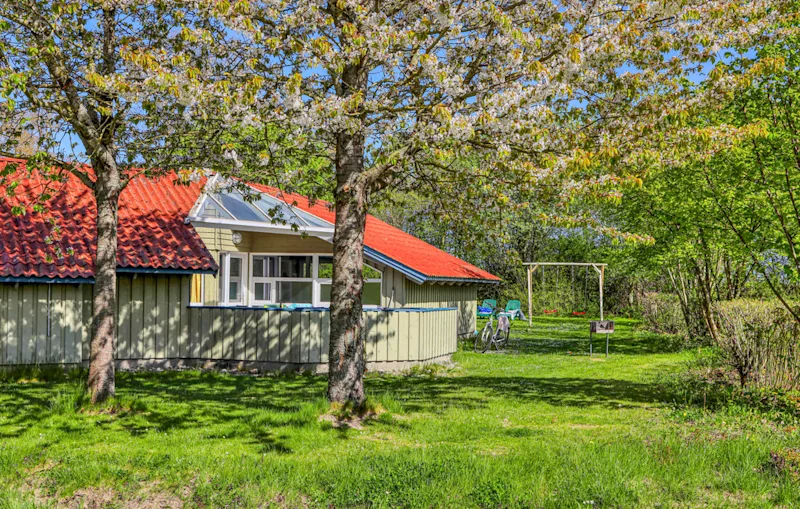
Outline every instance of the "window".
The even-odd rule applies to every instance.
[[[252,255],[251,287],[252,305],[261,305],[275,303],[285,304],[292,303],[313,304],[313,275],[314,255]]]
[[[249,258],[242,253],[222,253],[220,261],[220,305],[238,305],[263,306],[270,304],[297,304],[326,305],[330,303],[333,262],[331,256],[302,255],[250,254]],[[381,273],[373,268],[365,265],[363,273],[364,285],[362,304],[366,306],[379,306],[381,299]]]
[[[312,279],[307,281],[278,281],[278,302],[283,303],[297,303],[312,304],[313,302],[312,295],[313,283]]]
[[[279,256],[279,273],[275,276],[283,278],[312,278],[313,256]]]
[[[246,259],[244,254],[236,253],[222,253],[220,263],[221,272],[220,283],[220,305],[245,305],[244,293],[246,277]]]
[[[380,306],[381,292],[381,273],[375,269],[365,264],[363,268],[362,275],[364,279],[364,284],[362,294],[362,305],[367,306]],[[318,267],[318,279],[320,288],[319,292],[319,300],[321,304],[329,304],[331,299],[331,295],[333,268],[333,258],[328,256],[320,256]]]

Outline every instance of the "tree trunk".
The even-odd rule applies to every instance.
[[[332,402],[343,403],[349,401],[359,406],[365,402],[363,378],[366,363],[364,329],[362,310],[363,264],[364,233],[367,211],[367,186],[363,179],[364,161],[364,136],[359,134],[353,135],[344,133],[337,136],[336,153],[336,185],[335,198],[336,216],[333,243],[333,271],[330,316],[331,323],[330,336],[328,398]]]
[[[708,332],[714,344],[719,344],[719,334],[713,307],[713,296],[709,278],[708,271],[701,266],[699,261],[693,259],[695,275],[697,280],[698,291],[702,313],[706,326]]]
[[[121,183],[119,169],[111,156],[96,158],[93,162],[96,176],[95,195],[97,210],[97,243],[93,303],[92,332],[88,386],[93,403],[99,403],[115,395],[114,343],[116,338],[116,283],[118,206]]]

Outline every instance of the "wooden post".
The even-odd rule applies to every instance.
[[[529,327],[532,327],[532,282],[533,266],[528,265],[527,278],[528,302],[528,309],[529,313],[528,315],[529,323]]]
[[[600,265],[600,275],[599,282],[600,290],[599,288],[600,308],[600,320],[602,321],[604,318],[604,305],[603,301],[604,297],[603,293],[604,285],[604,279],[605,265]]]

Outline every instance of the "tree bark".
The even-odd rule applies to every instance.
[[[364,329],[362,307],[364,233],[367,211],[368,187],[363,178],[364,162],[364,137],[360,134],[355,135],[343,133],[337,136],[336,151],[336,185],[335,198],[336,216],[333,243],[333,271],[330,316],[331,323],[330,336],[328,399],[332,402],[344,403],[349,401],[360,407],[365,401],[363,378],[366,363]]]
[[[97,223],[96,228],[97,240],[93,304],[92,333],[88,382],[92,403],[100,403],[115,395],[114,343],[116,336],[116,290],[118,201],[121,190],[121,181],[119,169],[112,155],[107,154],[93,158],[92,164],[95,170],[96,179],[94,191],[97,209]]]

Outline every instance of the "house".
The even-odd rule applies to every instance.
[[[191,182],[171,174],[154,179],[134,178],[120,196],[118,239],[118,337],[115,354],[119,366],[163,366],[231,363],[270,369],[324,369],[327,362],[334,212],[329,204],[257,185],[250,185],[260,198],[251,201],[214,175]],[[0,172],[10,170],[20,185],[0,203],[0,218],[4,225],[0,239],[0,365],[39,363],[81,364],[88,360],[95,248],[95,207],[92,193],[68,172],[57,182],[26,171],[24,160],[0,158]],[[369,215],[365,230],[364,309],[367,339],[367,358],[373,369],[398,369],[412,364],[447,358],[456,350],[456,337],[474,332],[477,285],[498,282],[498,278]],[[43,212],[12,215],[12,206],[39,197],[44,191],[51,196]]]

